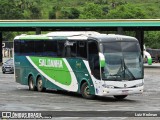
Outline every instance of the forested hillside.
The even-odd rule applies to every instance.
[[[1,0],[0,5],[0,18],[1,20],[6,19],[159,19],[160,17],[160,0]],[[153,48],[160,48],[160,32],[145,32],[145,37],[146,45]],[[154,45],[149,42],[153,40],[157,43]]]

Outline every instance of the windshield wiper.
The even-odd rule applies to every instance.
[[[132,80],[136,80],[135,76],[134,76],[130,70],[128,68],[125,63],[124,61],[124,66],[125,70],[127,70],[129,74],[128,74],[131,78],[132,76]]]

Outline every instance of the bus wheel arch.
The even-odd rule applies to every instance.
[[[89,94],[90,92],[90,90],[88,82],[86,80],[82,80],[81,84],[80,85],[80,93],[83,95],[81,96],[87,99],[92,99],[96,96]]]
[[[85,80],[82,80],[80,84],[80,89],[84,83],[88,81]]]
[[[34,81],[34,78],[32,74],[29,74],[28,78],[28,82],[29,90],[34,91],[38,90],[37,89],[36,85]]]
[[[44,81],[42,76],[40,75],[38,75],[36,81],[37,90],[40,92],[42,92],[46,90],[46,88],[44,86]]]

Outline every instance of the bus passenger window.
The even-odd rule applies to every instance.
[[[20,40],[15,40],[14,43],[14,48],[15,54],[19,54],[20,52]]]
[[[44,41],[44,56],[57,56],[57,41],[51,41],[48,40]]]
[[[21,54],[26,55],[34,55],[34,41],[22,40],[21,39],[21,43],[20,48]]]
[[[44,45],[44,41],[43,40],[37,41],[39,40],[35,41],[35,55],[39,56],[43,56]]]
[[[24,54],[26,52],[25,49],[25,41],[23,40],[21,40],[20,47],[20,54]]]
[[[74,41],[66,41],[64,47],[65,45],[64,53],[65,57],[76,57],[76,42]]]
[[[74,41],[72,46],[70,46],[71,50],[71,57],[76,57],[77,55],[77,50],[76,41]]]
[[[58,41],[57,46],[57,56],[62,57],[66,56],[65,55],[65,45],[64,47],[65,41]]]
[[[78,41],[77,44],[77,57],[80,57],[88,59],[87,58],[87,49],[86,42],[84,41]]]
[[[26,48],[25,48],[27,51],[27,55],[34,55],[35,51],[34,50],[34,41],[26,41]]]

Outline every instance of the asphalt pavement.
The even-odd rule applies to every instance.
[[[48,90],[45,92],[29,91],[27,86],[21,85],[15,82],[14,75],[15,74],[2,74],[1,67],[0,68],[0,111],[61,111],[71,111],[71,115],[73,111],[90,111],[89,115],[90,113],[92,116],[92,111],[93,111],[93,116],[97,114],[94,111],[107,111],[111,112],[108,118],[101,116],[103,117],[80,117],[80,115],[84,116],[83,115],[82,113],[74,113],[79,115],[77,116],[79,117],[66,117],[65,118],[66,119],[70,120],[75,119],[85,119],[89,120],[96,119],[104,119],[117,120],[117,118],[120,120],[159,120],[159,117],[145,117],[137,116],[140,112],[144,112],[144,111],[153,113],[158,112],[159,115],[160,113],[160,66],[159,62],[151,65],[144,65],[144,73],[145,87],[144,92],[143,94],[139,94],[129,95],[126,99],[119,101],[118,101],[111,96],[109,97],[95,97],[97,98],[93,100],[89,100],[82,98],[80,94],[61,91]],[[132,118],[126,115],[127,116],[121,117],[114,117],[114,113],[111,111],[115,111],[115,115],[119,113],[123,112],[127,114],[130,110],[131,111],[135,112]],[[55,117],[51,119],[64,119],[64,118],[64,117]]]

